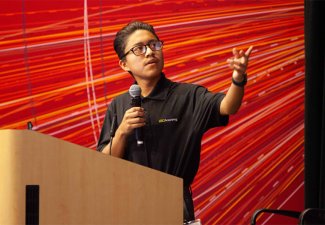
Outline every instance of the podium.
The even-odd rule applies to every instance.
[[[102,153],[43,134],[28,130],[0,130],[0,224],[10,225],[15,224],[117,224],[123,224],[152,225],[156,224],[181,225],[183,221],[183,186],[182,179],[121,159],[109,156]],[[27,222],[31,218],[34,222]]]

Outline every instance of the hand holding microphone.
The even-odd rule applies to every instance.
[[[141,89],[139,85],[135,84],[131,86],[129,90],[129,94],[130,94],[132,98],[131,99],[131,106],[134,107],[141,107]],[[135,137],[137,141],[137,144],[138,146],[143,145],[143,136],[142,132],[141,127],[137,127],[139,128],[135,128]],[[142,109],[143,111],[143,108],[139,108]],[[145,114],[141,115],[144,116],[144,115]],[[139,119],[141,119],[140,117]],[[142,118],[143,120],[143,117]]]
[[[131,99],[131,108],[126,111],[117,131],[118,132],[124,136],[128,136],[134,129],[137,142],[138,146],[143,144],[142,133],[140,128],[144,126],[145,126],[145,122],[144,115],[145,115],[144,110],[141,106],[141,100],[140,96],[141,94],[141,90],[139,86],[137,85],[132,85],[129,90],[129,92],[132,98]]]

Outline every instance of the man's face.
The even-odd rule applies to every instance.
[[[120,66],[126,71],[131,71],[136,80],[140,79],[145,80],[155,80],[159,78],[161,74],[164,64],[163,55],[162,50],[158,50],[154,51],[147,46],[146,53],[138,56],[133,53],[132,51],[127,54],[123,60],[120,60]],[[141,45],[147,45],[151,41],[158,39],[150,32],[146,30],[137,30],[128,37],[126,45],[125,52],[127,52],[134,47]]]

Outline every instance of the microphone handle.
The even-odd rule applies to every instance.
[[[138,147],[139,146],[143,145],[144,142],[143,141],[142,133],[141,128],[136,128],[135,133],[136,138],[137,142]]]
[[[141,100],[140,96],[134,96],[136,97],[132,97],[131,100],[131,106],[134,107],[141,107]]]
[[[140,128],[136,128],[135,131],[135,136],[137,141],[137,145],[139,146],[143,145],[144,142],[143,141],[142,129]],[[131,106],[134,107],[141,107],[141,100],[140,96],[134,96],[136,97],[132,97],[131,102]]]

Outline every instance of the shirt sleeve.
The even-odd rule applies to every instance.
[[[229,119],[228,115],[224,116],[220,114],[220,106],[221,102],[226,95],[223,93],[213,93],[209,91],[204,87],[198,86],[195,90],[195,95],[194,93],[196,104],[195,102],[194,115],[194,120],[199,129],[204,132],[211,128],[219,126],[227,126]]]
[[[114,101],[113,101],[106,112],[102,127],[96,150],[99,151],[101,151],[109,144],[110,140],[110,130],[113,118],[115,114],[114,111]]]

